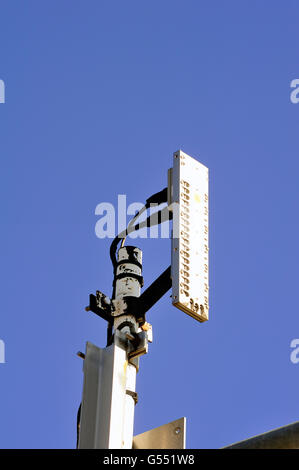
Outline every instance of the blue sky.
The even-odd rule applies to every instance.
[[[136,434],[186,415],[188,448],[217,448],[299,419],[298,398],[299,365],[290,361],[290,341],[299,337],[298,306],[298,138],[299,106],[290,102],[290,81],[299,78],[299,55],[298,2],[244,0],[210,1],[42,1],[12,2],[0,1],[0,77],[6,84],[6,102],[0,106],[1,217],[0,221],[1,259],[0,267],[1,293],[0,339],[5,342],[6,364],[0,364],[0,448],[74,448],[76,439],[76,414],[82,391],[82,361],[75,355],[88,341],[105,346],[105,322],[84,310],[90,293],[98,289],[111,293],[112,271],[108,252],[111,240],[95,237],[96,205],[104,201],[116,204],[118,194],[126,194],[128,203],[143,200],[166,185],[167,169],[172,165],[172,153],[180,148],[210,168],[210,321],[200,325],[172,306],[168,294],[147,314],[153,326],[154,340],[137,376],[138,402],[134,429]],[[150,284],[170,263],[170,240],[136,240],[143,253],[145,286]]]

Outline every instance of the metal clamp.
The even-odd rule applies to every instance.
[[[134,399],[135,405],[138,403],[138,396],[137,392],[132,391],[127,389],[126,392],[126,394],[130,396]]]

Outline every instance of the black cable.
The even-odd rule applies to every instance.
[[[168,220],[172,220],[173,216],[172,212],[168,210],[168,206],[156,212],[155,212],[147,217],[147,219],[135,225],[130,231],[128,229],[128,234],[143,228],[158,225]]]
[[[121,240],[125,240],[127,235],[133,231],[137,230],[142,227],[138,223],[138,229],[134,228],[131,230],[132,225],[138,218],[143,212],[149,208],[151,204],[161,204],[167,201],[167,187],[162,190],[149,197],[146,201],[146,203],[141,210],[137,212],[137,213],[129,223],[127,229],[116,236],[112,242],[110,248],[110,256],[113,266],[115,272],[117,262],[116,257],[117,247]],[[157,222],[160,223],[162,222]]]
[[[146,202],[146,203],[142,208],[142,209],[135,214],[135,215],[130,221],[127,227],[126,234],[127,237],[128,232],[129,233],[132,233],[128,231],[132,228],[132,227],[136,221],[140,216],[143,212],[144,212],[150,207],[150,203]],[[125,237],[122,241],[122,245],[121,245],[122,247],[125,241],[126,237]]]
[[[76,447],[78,450],[79,442],[79,436],[80,428],[81,412],[81,407],[82,403],[80,403],[77,414],[77,440]]]
[[[160,204],[164,202],[167,202],[167,195],[168,189],[167,187],[160,191],[161,192],[156,193],[147,199],[146,202],[148,205],[153,204],[155,203]]]
[[[119,235],[115,237],[111,244],[110,249],[110,257],[113,265],[114,271],[116,268],[117,263],[116,256],[117,247],[119,243],[124,237],[120,237]]]

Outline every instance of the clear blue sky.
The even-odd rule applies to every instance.
[[[299,419],[298,390],[299,365],[290,362],[290,341],[299,337],[298,304],[298,170],[298,140],[299,106],[290,102],[290,82],[299,77],[299,6],[296,0],[280,1],[237,0],[217,1],[126,1],[0,1],[0,77],[6,84],[6,104],[0,104],[1,212],[0,225],[1,253],[0,273],[1,297],[0,337],[6,344],[6,364],[0,364],[0,448],[74,448],[76,439],[76,414],[82,391],[82,360],[75,356],[88,340],[100,346],[105,346],[105,322],[84,310],[90,293],[98,289],[111,294],[112,271],[108,253],[110,241],[95,237],[95,206],[104,201],[116,204],[118,194],[127,194],[128,203],[143,200],[166,185],[166,173],[172,162],[172,153],[180,148],[210,168],[210,321],[200,325],[172,306],[167,295],[150,312],[148,319],[154,327],[154,341],[137,377],[137,388],[140,400],[136,408],[135,434],[186,415],[187,419],[187,446],[194,448],[217,448]],[[144,252],[145,286],[169,265],[170,256],[169,240],[136,240]]]

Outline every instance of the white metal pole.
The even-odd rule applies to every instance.
[[[127,393],[128,391],[134,393],[136,388],[136,367],[128,362],[126,374],[126,389],[125,404],[123,426],[123,448],[127,449],[131,449],[133,444],[134,421],[135,405],[135,401],[133,396]]]
[[[118,250],[118,265],[116,270],[115,289],[115,298],[118,300],[128,296],[139,297],[141,286],[139,276],[141,279],[142,254],[141,250],[135,247],[125,246]],[[136,400],[134,397],[136,388],[136,366],[128,362],[125,370],[126,389],[125,404],[123,420],[123,448],[131,449],[133,442],[134,420],[134,416]],[[138,325],[135,316],[127,312],[125,316],[116,317],[114,321],[114,330],[118,329],[123,333],[131,334],[138,332]],[[130,274],[135,276],[131,278]]]
[[[147,351],[148,332],[146,332],[146,343],[141,346],[140,351],[134,349],[134,341],[142,331],[134,314],[130,312],[126,299],[132,297],[139,297],[142,283],[142,252],[138,248],[126,246],[119,249],[114,282],[115,297],[111,302],[114,307],[110,313],[114,318],[113,328],[114,332],[114,343],[105,348],[99,348],[91,343],[87,343],[83,369],[84,373],[84,379],[79,438],[79,448],[110,449],[131,449],[133,444],[134,418],[135,405],[137,401],[136,386],[136,376],[138,364],[137,356]]]

